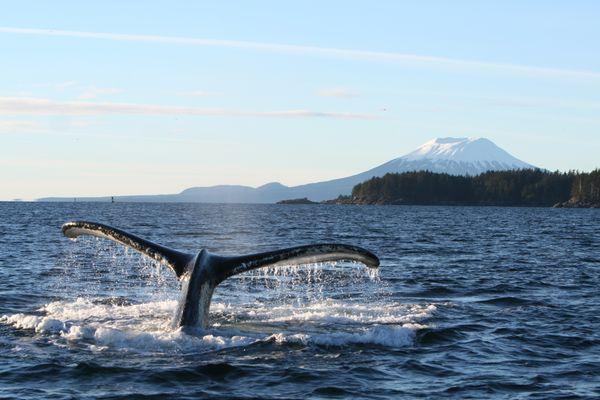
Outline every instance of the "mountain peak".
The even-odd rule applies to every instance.
[[[479,137],[459,138],[449,137],[433,139],[425,143],[414,151],[400,158],[401,160],[411,161],[427,159],[432,160],[448,160],[458,162],[495,162],[513,166],[516,168],[527,168],[532,166],[514,157],[488,139]]]
[[[256,188],[259,189],[273,189],[286,188],[288,187],[279,182],[271,182],[267,183]]]
[[[481,138],[468,137],[470,138],[462,137],[457,137],[459,138],[453,137],[443,137],[438,138],[435,138],[430,140],[423,145],[430,144],[449,144],[463,142],[468,141],[472,141],[480,139]]]

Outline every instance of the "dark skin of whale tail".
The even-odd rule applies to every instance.
[[[98,223],[85,221],[66,222],[62,227],[62,231],[65,236],[69,238],[74,239],[81,235],[89,235],[109,239],[121,244],[129,247],[145,255],[170,267],[179,279],[185,272],[185,267],[194,257],[194,255],[182,252],[154,243],[122,230],[106,225]]]
[[[377,268],[380,260],[372,253],[360,247],[345,244],[331,243],[314,244],[287,248],[268,252],[237,256],[223,256],[210,253],[203,249],[196,255],[179,251],[154,243],[122,230],[98,223],[85,221],[66,222],[62,227],[63,234],[68,237],[74,239],[81,235],[88,235],[110,239],[135,250],[170,267],[179,279],[185,283],[182,297],[173,324],[182,327],[207,326],[210,301],[215,287],[224,280],[234,275],[262,267],[285,265],[296,265],[336,261],[352,261],[361,263],[371,268]]]

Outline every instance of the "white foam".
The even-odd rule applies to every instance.
[[[18,329],[35,329],[40,322],[43,317],[21,314],[23,313],[8,315],[4,315],[0,318],[0,322],[6,324],[11,325]]]
[[[292,334],[288,335],[281,333],[271,335],[268,339],[273,340],[278,343],[297,343],[306,344],[313,343],[318,345],[331,346],[341,346],[352,343],[355,344],[372,344],[397,348],[409,346],[413,344],[416,330],[424,328],[426,326],[415,324],[406,324],[402,326],[392,326],[384,325],[378,326],[358,332],[342,332],[327,334]]]
[[[88,299],[78,298],[73,302],[56,301],[49,303],[40,309],[40,310],[61,320],[83,320],[87,319],[100,320],[108,319],[113,320],[127,319],[128,325],[132,317],[137,318],[151,317],[152,318],[167,316],[171,314],[176,305],[177,301],[160,301],[129,305],[122,306],[109,304],[97,304]]]
[[[0,323],[11,325],[18,329],[32,329],[39,333],[59,333],[65,329],[65,324],[61,321],[47,316],[45,317],[31,315],[19,314],[0,316]]]
[[[405,347],[413,344],[416,330],[426,327],[424,321],[436,311],[436,306],[432,304],[373,303],[369,304],[329,299],[300,305],[260,303],[229,304],[215,302],[211,308],[213,326],[207,331],[199,330],[193,334],[188,334],[179,329],[171,329],[171,318],[176,307],[176,301],[160,301],[129,305],[100,304],[90,299],[79,298],[74,301],[56,301],[47,304],[39,310],[43,315],[13,314],[0,317],[0,322],[21,329],[33,330],[39,334],[49,335],[59,341],[80,343],[88,346],[91,351],[100,352],[115,349],[143,352],[198,352],[216,350],[229,347],[244,346],[263,341],[269,341],[282,344],[291,343],[310,344],[328,346],[343,346],[349,344],[371,344],[393,347]],[[256,326],[265,326],[261,333]],[[246,326],[252,326],[248,331],[243,331]]]
[[[77,325],[72,325],[69,329],[62,332],[62,336],[68,340],[73,341],[85,339],[88,340],[93,339],[95,335],[95,330],[90,327],[81,326]]]
[[[368,304],[345,302],[327,299],[326,300],[300,305],[288,305],[273,306],[269,304],[253,304],[248,307],[235,307],[222,303],[213,303],[210,310],[232,314],[265,322],[316,322],[336,324],[354,324],[358,323],[373,324],[401,324],[413,322],[428,318],[436,311],[436,306],[432,304],[426,305],[409,305],[397,303],[385,304]]]
[[[35,330],[36,332],[59,333],[64,331],[66,329],[65,324],[61,321],[53,318],[45,317],[36,325]]]

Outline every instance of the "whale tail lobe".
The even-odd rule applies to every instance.
[[[153,259],[170,267],[175,273],[178,278],[182,277],[186,271],[186,267],[193,261],[195,255],[182,252],[154,243],[122,230],[106,225],[94,222],[82,221],[66,222],[62,227],[62,231],[65,236],[69,238],[74,239],[81,235],[89,235],[109,239],[133,249]]]

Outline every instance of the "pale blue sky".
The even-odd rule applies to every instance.
[[[309,1],[301,2],[261,1],[199,2],[185,1],[23,1],[1,2],[0,30],[0,199],[31,198],[53,195],[110,195],[178,192],[186,187],[219,184],[246,184],[254,186],[273,181],[293,185],[355,174],[404,154],[435,136],[484,136],[523,160],[545,168],[590,170],[600,165],[600,3],[595,1],[535,1],[493,2],[473,1],[405,2]]]

